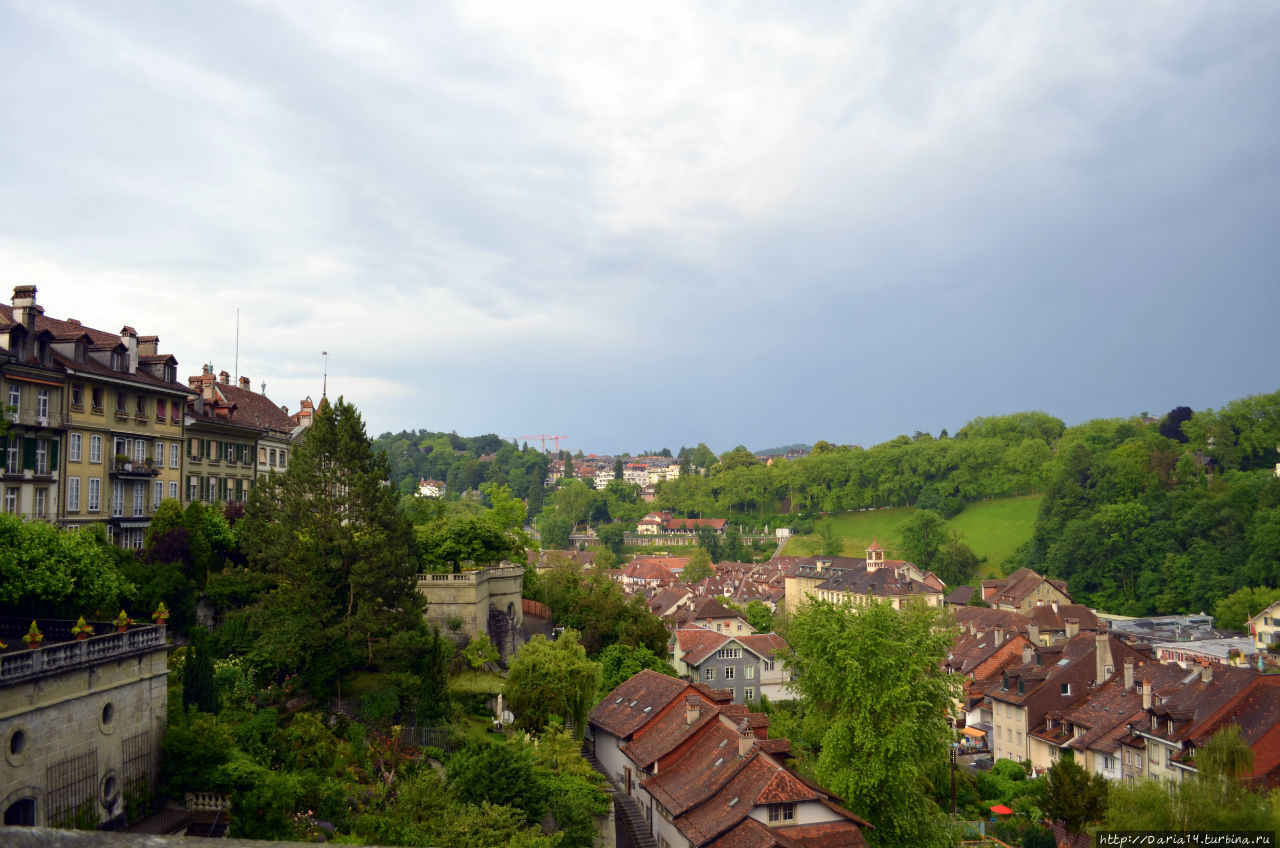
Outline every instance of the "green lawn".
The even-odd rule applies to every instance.
[[[979,577],[1002,574],[1000,566],[1014,550],[1031,536],[1042,495],[1031,495],[1019,497],[972,503],[947,523],[963,534],[965,540],[978,556],[988,558],[980,569]],[[842,542],[842,556],[863,556],[873,539],[886,549],[888,558],[894,558],[900,545],[900,532],[915,510],[909,508],[891,508],[870,511],[833,514],[822,520],[834,523]],[[821,552],[821,539],[816,534],[792,537],[783,550],[783,555],[810,556]]]
[[[502,689],[506,679],[495,673],[484,671],[478,672],[464,671],[450,678],[449,688],[452,693],[459,694],[498,694]]]

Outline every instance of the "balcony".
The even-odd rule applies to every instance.
[[[67,426],[66,417],[56,412],[39,415],[37,407],[25,406],[16,410],[10,407],[4,418],[12,425],[33,428],[61,429]]]
[[[122,456],[116,456],[111,472],[111,476],[126,479],[149,479],[159,475],[161,470],[149,460],[131,460]]]

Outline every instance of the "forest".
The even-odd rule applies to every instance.
[[[1280,481],[1275,474],[1280,438],[1280,391],[1234,400],[1218,410],[1194,411],[1182,405],[1161,416],[1097,419],[1070,427],[1044,411],[976,418],[953,434],[915,432],[869,448],[817,442],[808,456],[765,464],[743,446],[716,457],[703,445],[679,450],[687,474],[658,485],[654,504],[644,504],[635,487],[616,480],[603,492],[582,481],[565,481],[545,493],[534,483],[547,457],[488,436],[471,439],[423,433],[380,437],[402,489],[409,475],[433,474],[440,479],[505,483],[516,497],[527,497],[545,543],[563,543],[574,526],[623,527],[654,507],[689,517],[727,517],[737,525],[776,526],[783,523],[808,533],[821,514],[904,505],[952,517],[974,501],[1036,492],[1044,494],[1032,539],[1005,566],[1024,565],[1068,581],[1072,593],[1083,602],[1118,613],[1140,615],[1209,611],[1221,600],[1246,587],[1280,587]],[[484,450],[495,454],[490,462],[479,462]]]

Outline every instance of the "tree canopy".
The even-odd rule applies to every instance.
[[[788,634],[793,653],[788,662],[794,674],[793,684],[802,698],[811,737],[821,741],[816,766],[817,778],[875,826],[868,839],[879,845],[948,845],[949,833],[938,809],[919,786],[925,770],[947,758],[951,732],[946,719],[958,694],[958,682],[940,670],[954,639],[954,631],[937,626],[937,610],[913,605],[896,612],[889,603],[871,603],[858,609],[814,600],[805,604],[791,618]]]
[[[407,518],[395,508],[400,495],[387,484],[387,458],[373,450],[358,411],[340,397],[334,405],[323,400],[295,449],[288,470],[262,478],[251,491],[241,528],[250,567],[274,577],[275,586],[247,611],[257,637],[252,654],[255,666],[274,671],[306,671],[312,684],[375,661],[399,634],[419,632],[422,619],[422,600],[416,589],[416,566],[410,555],[411,533]]]
[[[586,718],[597,697],[602,677],[601,664],[589,660],[575,630],[567,629],[553,642],[538,634],[520,649],[510,666],[504,690],[518,726],[526,730],[541,731],[555,716],[572,725],[581,733],[585,726]]]

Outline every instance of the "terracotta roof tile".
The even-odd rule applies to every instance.
[[[621,684],[595,707],[590,716],[590,722],[600,727],[620,739],[628,738],[650,720],[653,712],[668,704],[690,687],[689,683],[646,668]],[[645,707],[651,707],[649,714],[644,711]]]

